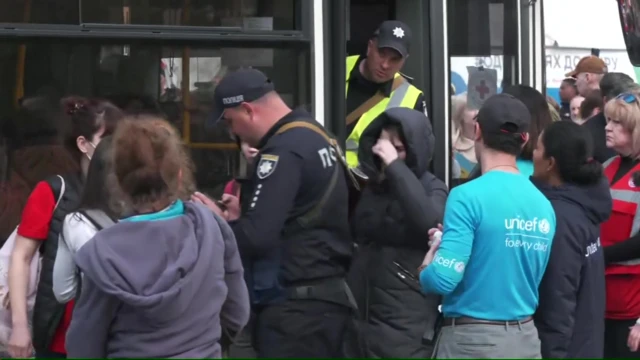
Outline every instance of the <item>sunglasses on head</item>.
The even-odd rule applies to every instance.
[[[616,99],[620,99],[624,101],[625,103],[630,104],[634,103],[638,101],[637,97],[634,94],[630,93],[622,93],[616,97]]]

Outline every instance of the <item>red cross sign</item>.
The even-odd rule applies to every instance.
[[[484,100],[487,94],[488,94],[492,91],[491,90],[490,88],[486,86],[485,80],[481,80],[479,86],[478,84],[475,88],[478,93],[481,100]]]
[[[497,71],[494,69],[490,69],[472,66],[468,66],[467,68],[469,75],[467,83],[468,88],[467,101],[467,108],[474,110],[479,110],[486,100],[497,92],[497,85],[498,81],[497,76]]]

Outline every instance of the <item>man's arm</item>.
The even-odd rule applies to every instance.
[[[279,246],[282,229],[294,206],[297,193],[301,183],[301,175],[304,163],[302,157],[281,147],[274,146],[263,149],[256,159],[257,163],[252,180],[254,191],[251,195],[250,204],[247,211],[238,220],[230,222],[237,241],[240,252],[244,256],[254,256]]]
[[[476,224],[476,218],[472,208],[469,204],[469,199],[465,200],[458,187],[452,191],[446,204],[443,226],[444,230],[441,243],[431,264],[421,271],[420,282],[424,292],[444,295],[451,294],[462,280],[472,249]]]

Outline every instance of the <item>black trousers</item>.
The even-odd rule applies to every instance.
[[[631,352],[627,345],[627,342],[630,331],[630,327],[634,326],[637,320],[618,320],[606,319],[605,322],[604,358],[640,358],[640,352]]]
[[[52,351],[44,351],[42,352],[36,352],[35,358],[37,359],[40,358],[55,358],[62,359],[66,358],[66,354],[57,353]]]
[[[255,337],[254,341],[256,347],[258,358],[343,358],[343,338],[352,319],[352,311],[348,307],[317,300],[290,300],[282,304],[268,306],[257,313]]]

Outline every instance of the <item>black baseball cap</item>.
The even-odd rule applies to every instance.
[[[216,87],[214,94],[213,112],[211,122],[216,123],[221,119],[226,109],[237,107],[244,102],[251,102],[259,99],[268,93],[275,90],[273,83],[265,74],[258,70],[254,69],[242,69],[230,73],[223,77]]]
[[[501,93],[489,97],[484,103],[477,114],[476,119],[481,128],[484,132],[496,134],[500,133],[517,134],[523,135],[528,132],[531,119],[530,112],[524,103],[515,97],[509,94]]]
[[[410,28],[407,25],[400,21],[394,20],[391,20],[382,22],[375,32],[373,37],[377,39],[377,44],[378,48],[390,48],[399,52],[403,58],[409,55],[410,45],[412,36]]]

